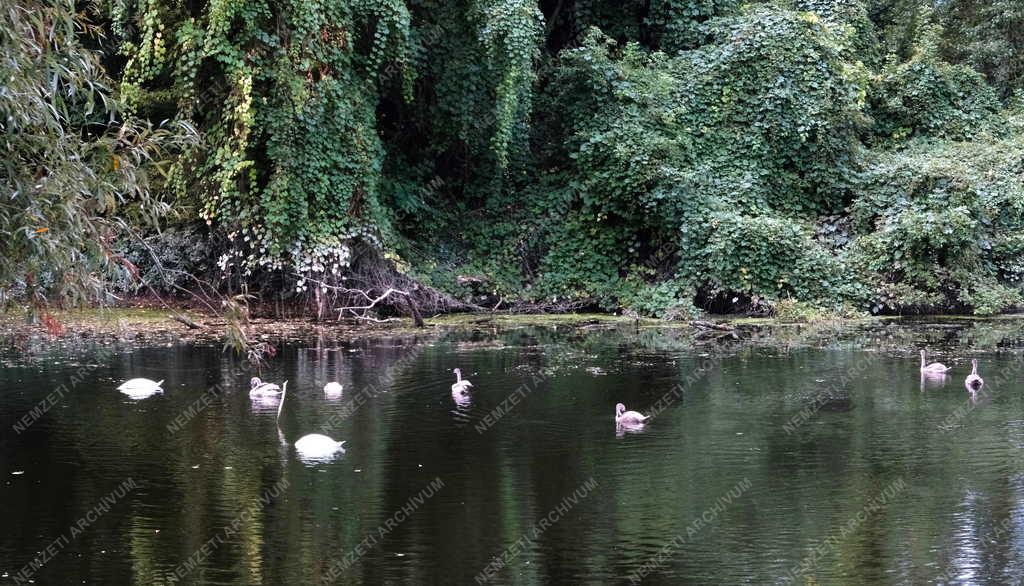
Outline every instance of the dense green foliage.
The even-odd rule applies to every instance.
[[[1024,88],[1024,53],[1021,49],[1024,44],[1024,4],[1016,0],[959,0],[940,4],[940,16],[943,29],[942,52],[951,59],[970,65],[986,76],[989,81],[1002,95],[1007,96]]]
[[[850,233],[856,237],[850,255],[853,265],[867,272],[866,282],[873,284],[874,309],[897,309],[900,305],[909,304],[936,307],[969,307],[980,313],[993,313],[1019,303],[1024,267],[1021,263],[1024,258],[1024,185],[1021,162],[1024,145],[1020,121],[1014,123],[1013,139],[988,139],[985,144],[977,143],[916,141],[899,152],[878,153],[864,176],[864,194],[850,206]]]
[[[925,58],[915,58],[908,62],[888,66],[882,70],[871,93],[872,101],[870,112],[875,121],[875,132],[882,137],[900,140],[910,137],[929,136],[962,140],[973,138],[982,132],[997,133],[1005,123],[999,113],[1000,105],[993,89],[987,85],[981,75],[966,66],[949,64]]]
[[[26,0],[0,10],[0,128],[3,137],[0,178],[0,304],[6,305],[12,298],[26,298],[39,308],[55,302],[103,302],[111,280],[131,277],[136,269],[116,251],[120,243],[131,240],[137,227],[156,226],[156,220],[167,212],[167,204],[153,195],[150,188],[162,169],[158,163],[187,142],[187,133],[155,130],[143,123],[122,117],[110,96],[109,81],[94,52],[83,45],[94,40],[96,32],[62,0]]]
[[[109,0],[96,15],[112,42],[99,45],[102,62],[119,84],[118,97],[135,117],[188,122],[197,128],[203,141],[171,160],[164,193],[175,198],[179,227],[147,240],[176,267],[303,298],[312,283],[343,284],[367,249],[424,283],[475,301],[628,309],[655,315],[771,307],[783,301],[842,311],[963,310],[993,314],[1021,303],[1024,130],[1019,120],[1024,12],[1015,0],[952,0],[936,5],[924,0],[662,0],[651,2],[484,0],[321,0],[197,1]]]

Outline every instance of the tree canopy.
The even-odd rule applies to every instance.
[[[1012,0],[769,0],[550,1],[498,0],[196,0],[113,0],[77,7],[59,0],[17,0],[4,17],[2,74],[11,81],[0,95],[7,152],[0,223],[7,237],[0,273],[7,293],[68,297],[70,284],[90,281],[95,296],[116,283],[102,267],[146,271],[161,260],[182,269],[154,284],[174,288],[176,275],[194,273],[224,284],[303,300],[350,283],[361,263],[382,262],[422,284],[461,298],[631,310],[655,316],[769,307],[786,300],[837,311],[1004,311],[1021,303],[1024,206],[1022,100],[1024,9]],[[63,267],[86,266],[68,281]]]
[[[92,47],[101,32],[66,2],[55,0],[20,0],[0,10],[0,128],[3,138],[0,180],[0,298],[5,304],[20,297],[40,306],[53,302],[104,302],[113,281],[123,280],[136,269],[121,253],[137,231],[155,227],[159,218],[166,215],[169,204],[152,190],[169,157],[187,147],[193,137],[182,117],[174,129],[158,128],[141,119],[124,117],[109,77]]]

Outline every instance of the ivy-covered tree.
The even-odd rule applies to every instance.
[[[1024,88],[1024,4],[1015,0],[950,0],[938,4],[938,19],[941,24],[943,40],[942,46],[943,54],[952,60],[971,66],[984,75],[989,83],[1005,98]]]
[[[257,271],[277,270],[317,279],[337,279],[350,263],[356,242],[384,248],[395,243],[393,183],[382,181],[388,153],[382,138],[389,132],[388,114],[408,122],[411,108],[432,108],[440,117],[427,123],[443,123],[446,112],[453,137],[473,147],[484,147],[504,167],[518,129],[529,110],[540,15],[534,6],[520,0],[495,0],[445,7],[431,3],[407,6],[401,0],[232,2],[218,0],[188,5],[127,1],[118,8],[113,25],[126,58],[121,89],[138,112],[160,112],[173,100],[180,115],[191,118],[203,132],[207,143],[182,160],[174,173],[181,200],[195,203],[200,218],[226,232],[233,245],[221,261],[222,268],[235,267],[245,276]],[[396,144],[423,144],[423,136],[437,136],[431,128],[403,128],[393,129]],[[413,13],[431,15],[428,22],[413,22]],[[417,81],[423,73],[431,74],[427,88]],[[482,132],[472,126],[490,118]]]
[[[512,301],[558,307],[626,308],[655,315],[694,311],[694,304],[726,310],[768,306],[785,299],[845,310],[898,311],[939,308],[991,312],[1016,304],[1021,289],[1014,260],[1016,217],[991,215],[991,201],[1015,210],[1021,195],[1012,188],[1022,132],[1012,93],[1019,88],[1020,11],[1013,2],[898,0],[539,0],[204,0],[196,1],[115,0],[100,5],[99,19],[115,43],[97,43],[83,27],[67,33],[69,41],[101,49],[115,85],[93,94],[123,100],[134,117],[191,122],[201,138],[168,168],[166,186],[175,196],[178,227],[127,256],[136,260],[160,250],[179,268],[215,266],[234,283],[321,304],[326,290],[384,295],[394,281],[410,291],[424,284],[491,307]],[[113,106],[94,107],[78,88],[59,104],[60,126],[75,129],[86,145],[103,144],[123,118]],[[106,169],[96,154],[86,168],[148,177],[120,156]],[[74,257],[40,259],[33,282]],[[91,253],[117,262],[122,248],[107,244]],[[130,123],[111,145],[149,131]],[[156,210],[124,196],[121,212]],[[955,150],[972,166],[952,165]],[[50,230],[26,235],[33,246]],[[92,216],[108,222],[110,208]],[[990,156],[995,144],[1007,158]],[[64,157],[78,165],[89,157]]]

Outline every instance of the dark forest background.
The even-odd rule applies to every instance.
[[[626,310],[659,317],[691,315],[699,310],[873,313],[956,311],[990,315],[1020,306],[1024,261],[1024,7],[1020,0],[676,0],[672,1],[116,0],[72,4],[56,0],[10,0],[0,14],[0,130],[4,138],[0,183],[0,296],[5,304],[103,304],[127,293],[247,292],[262,299],[331,308],[401,290],[378,305],[384,312],[469,307]]]

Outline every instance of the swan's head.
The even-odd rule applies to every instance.
[[[972,367],[976,369],[977,367],[978,362],[976,358],[974,359],[972,359]]]
[[[461,372],[460,368],[454,368],[453,371],[457,376],[461,377]]]
[[[252,377],[250,381],[251,388],[255,388],[261,385],[262,384],[262,380],[258,377]]]
[[[620,403],[618,403],[615,408],[617,416],[622,414],[626,409],[624,404]]]
[[[925,358],[926,352],[923,348],[920,352],[920,355],[922,359]]]

